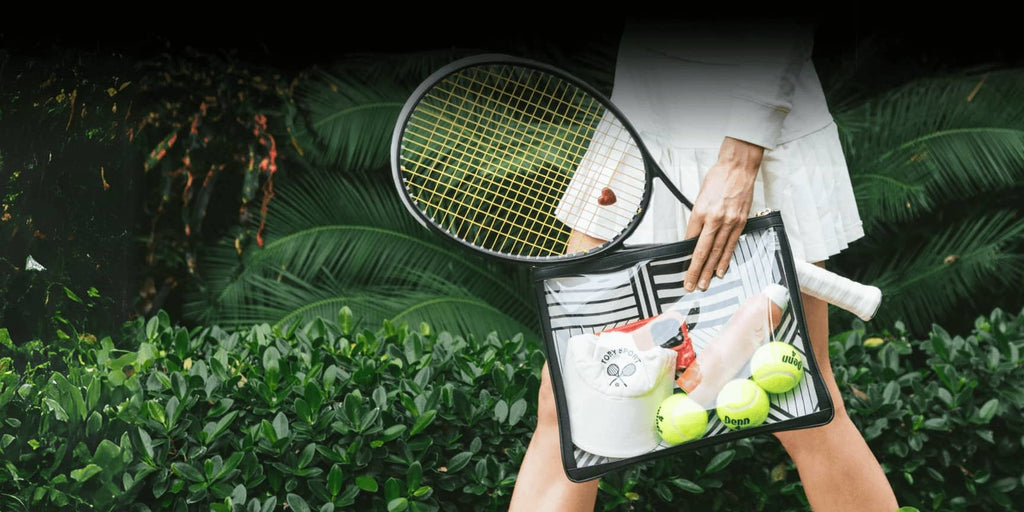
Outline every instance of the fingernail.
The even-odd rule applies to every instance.
[[[688,281],[684,281],[684,288],[688,291],[693,291],[694,288],[693,283]]]
[[[699,282],[699,286],[702,290],[706,290],[708,285],[708,284],[707,280],[702,280]]]
[[[716,273],[719,278],[723,278],[725,274],[725,270],[723,269],[718,269]]]

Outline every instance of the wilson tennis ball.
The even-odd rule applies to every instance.
[[[782,342],[770,342],[758,349],[752,357],[750,363],[752,380],[769,393],[784,393],[794,388],[800,381],[804,372],[804,362],[801,353],[790,344]]]
[[[656,415],[656,429],[660,437],[666,442],[673,445],[700,438],[704,435],[708,421],[708,414],[704,407],[682,393],[676,393],[664,399],[659,406]]]
[[[753,381],[746,379],[738,379],[728,382],[717,395],[716,404],[716,413],[721,422],[732,430],[737,430],[754,427],[763,423],[767,418],[769,407],[769,401],[767,393]]]

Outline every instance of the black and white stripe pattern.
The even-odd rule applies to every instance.
[[[595,333],[670,310],[676,310],[685,313],[699,306],[699,315],[690,335],[697,355],[714,339],[743,302],[749,297],[761,292],[770,282],[787,286],[777,232],[772,228],[742,235],[737,245],[729,270],[724,278],[714,280],[707,291],[686,292],[682,285],[683,275],[690,261],[689,255],[639,261],[629,268],[603,273],[594,273],[546,279],[543,283],[550,324],[559,364],[563,361],[567,343],[570,337],[586,333]],[[782,422],[820,410],[814,379],[804,378],[797,388],[784,394],[770,395],[771,407],[766,424]],[[806,357],[808,350],[791,307],[787,308],[775,332],[775,340],[791,343]],[[590,467],[620,460],[603,457],[575,448],[576,468]],[[730,431],[712,414],[706,438]],[[749,375],[749,368],[744,368],[743,374]]]

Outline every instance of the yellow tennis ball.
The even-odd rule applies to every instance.
[[[750,363],[752,379],[768,393],[784,393],[796,387],[804,374],[804,362],[801,353],[790,344],[782,342],[770,342],[757,350],[753,356]]]
[[[767,418],[769,407],[769,400],[765,391],[753,381],[746,379],[738,379],[728,382],[717,395],[716,404],[716,413],[721,422],[731,429],[736,430],[754,427],[763,423]]]
[[[656,429],[660,437],[669,444],[674,445],[703,437],[708,423],[708,413],[703,407],[684,393],[676,393],[664,399],[659,406],[656,416]]]

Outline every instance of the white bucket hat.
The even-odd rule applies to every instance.
[[[676,351],[659,347],[639,351],[630,334],[618,332],[608,332],[599,336],[591,334],[581,335],[570,338],[562,373],[569,414],[572,442],[581,449],[600,456],[615,458],[631,457],[651,451],[659,445],[660,439],[655,428],[655,416],[660,403],[672,393]]]

